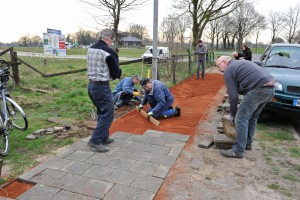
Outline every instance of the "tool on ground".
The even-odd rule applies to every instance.
[[[136,106],[136,110],[145,118],[147,119],[148,118],[148,114],[143,110],[138,108],[140,107],[138,106]],[[151,116],[150,115],[149,121],[155,125],[155,126],[159,126],[160,122]]]

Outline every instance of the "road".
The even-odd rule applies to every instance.
[[[44,54],[42,53],[25,52],[23,52],[17,51],[17,55],[19,56],[36,57],[44,57]],[[70,59],[86,59],[86,55],[67,55],[63,57],[54,56],[53,58]],[[119,60],[122,61],[129,61],[139,59],[141,58],[133,58],[123,57],[119,57]],[[48,56],[46,57],[50,57],[52,56]],[[1,49],[0,52],[2,52]]]

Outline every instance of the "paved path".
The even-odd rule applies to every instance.
[[[142,135],[138,135],[121,132],[117,132],[111,136],[116,140],[109,146],[110,151],[106,153],[101,153],[95,152],[87,146],[88,137],[74,144],[60,153],[21,175],[17,178],[19,179],[36,183],[36,185],[16,199],[20,200],[63,199],[67,200],[82,199],[88,200],[93,199],[115,200],[128,199],[134,199],[143,200],[152,199],[161,186],[171,167],[175,162],[189,138],[189,135],[184,135],[153,130],[148,130]]]

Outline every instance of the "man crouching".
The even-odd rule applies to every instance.
[[[181,110],[179,107],[175,107],[175,109],[173,109],[172,105],[174,101],[174,98],[169,89],[161,82],[157,80],[152,80],[148,78],[143,78],[140,82],[140,83],[142,87],[145,91],[144,97],[141,103],[138,108],[140,110],[149,102],[150,107],[147,112],[148,114],[148,120],[151,116],[157,119],[161,119],[170,117],[175,116],[180,116],[181,112]]]

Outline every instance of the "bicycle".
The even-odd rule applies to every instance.
[[[5,86],[7,92],[8,91],[13,91],[15,88],[15,82],[13,77],[10,73],[9,75],[9,79]],[[4,60],[0,60],[0,66],[1,68],[7,66],[9,66],[9,64]]]
[[[25,113],[21,107],[9,97],[9,95],[6,91],[5,86],[7,83],[9,79],[9,68],[7,65],[6,67],[2,67],[0,70],[0,87],[2,103],[0,111],[0,155],[4,156],[8,154],[9,146],[9,129],[10,131],[14,127],[20,130],[26,130],[28,127],[28,121]],[[20,114],[21,116],[18,115]]]

